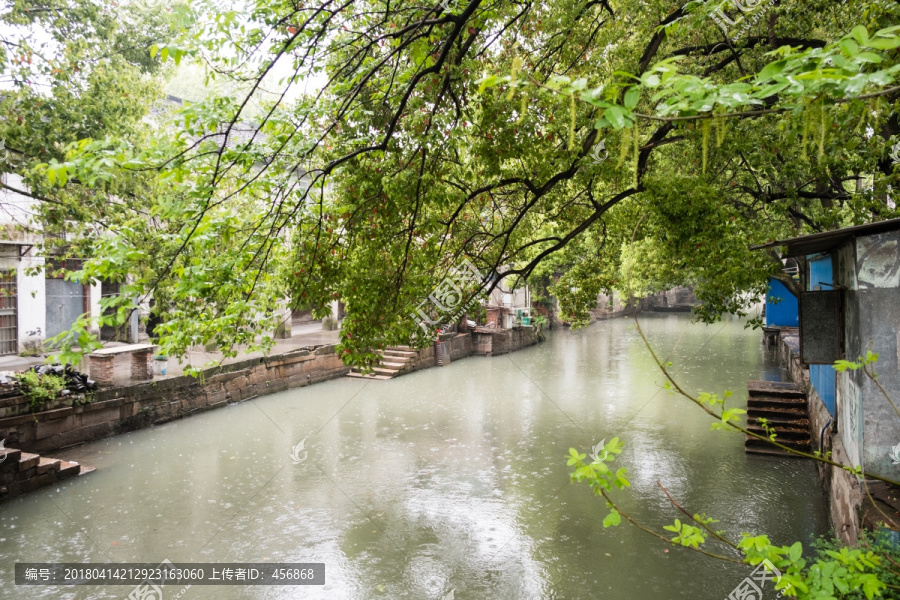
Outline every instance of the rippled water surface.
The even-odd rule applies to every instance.
[[[716,516],[731,536],[744,531],[767,532],[776,543],[792,543],[826,531],[825,505],[811,466],[806,462],[745,456],[741,435],[710,431],[710,419],[686,401],[660,389],[662,379],[628,319],[600,322],[583,331],[554,331],[544,344],[495,358],[473,357],[385,382],[342,379],[277,394],[68,450],[63,456],[98,468],[94,474],[28,495],[0,507],[0,598],[127,598],[132,586],[14,587],[14,562],[325,562],[325,587],[192,587],[181,599],[440,599],[454,589],[455,600],[724,598],[750,572],[746,567],[710,560],[680,549],[667,552],[659,541],[627,524],[605,530],[601,523],[607,509],[585,486],[570,484],[566,456],[571,446],[583,450],[617,435],[627,443],[619,462],[628,469],[633,488],[617,495],[626,512],[656,528],[680,516],[657,487],[658,480],[689,510]],[[756,333],[734,320],[709,326],[691,323],[687,315],[642,318],[649,339],[690,390],[735,390],[735,402],[744,405],[748,378],[779,378]],[[295,465],[290,451],[304,439],[306,460]],[[165,600],[180,592],[167,586]]]

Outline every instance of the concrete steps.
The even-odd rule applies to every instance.
[[[776,434],[774,441],[786,447],[807,453],[811,451],[811,440],[806,392],[802,386],[788,382],[748,381],[749,396],[747,406],[748,431],[766,437],[772,433]],[[802,458],[773,445],[767,441],[748,436],[745,440],[745,453],[767,456]]]
[[[388,380],[399,376],[412,370],[414,366],[417,352],[411,349],[407,346],[391,346],[379,353],[381,357],[373,368],[371,373],[364,374],[355,367],[346,375],[349,377],[378,380]]]
[[[758,380],[750,380],[748,383],[748,390],[751,396],[762,396],[792,398],[806,398],[806,393],[803,386],[790,382],[777,382]]]
[[[7,500],[42,487],[51,485],[72,477],[84,475],[95,470],[90,467],[85,467],[76,462],[41,456],[11,448],[2,448],[0,452],[0,502]]]

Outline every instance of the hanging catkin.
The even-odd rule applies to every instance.
[[[507,101],[513,100],[515,88],[517,81],[518,72],[521,66],[522,62],[521,57],[515,57],[512,62],[511,68],[510,79],[510,84],[509,91],[507,95]]]
[[[633,144],[633,157],[634,179],[634,187],[637,188],[639,184],[638,180],[639,176],[638,170],[639,164],[639,131],[636,121],[634,124],[634,131],[632,132]]]
[[[631,131],[630,129],[622,129],[620,141],[619,158],[616,167],[618,169],[623,165],[627,157],[631,143],[630,137]]]
[[[574,91],[570,96],[570,113],[569,136],[569,141],[568,148],[570,151],[574,149],[575,143],[575,133],[576,111],[575,96]]]
[[[519,124],[524,120],[527,110],[528,103],[529,99],[529,94],[526,92],[522,94],[520,108],[520,114],[518,118],[516,123]]]
[[[706,173],[708,150],[708,145],[711,127],[712,123],[710,119],[704,119],[702,122],[702,174]]]
[[[806,106],[803,112],[803,120],[801,146],[801,157],[805,160],[808,158],[807,151],[808,133],[810,125],[811,115],[812,110],[810,106]]]
[[[863,125],[866,123],[866,118],[870,109],[869,103],[863,103],[862,107],[860,111],[860,116],[857,124],[853,132],[858,133],[862,130],[864,131]]]
[[[817,160],[820,161],[824,158],[824,147],[827,128],[827,112],[824,103],[824,99],[822,99],[819,104],[819,125],[818,148]]]
[[[716,120],[716,146],[717,148],[721,147],[726,135],[727,129],[727,120],[724,114],[726,114],[722,110]]]

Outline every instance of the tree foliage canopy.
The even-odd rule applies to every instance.
[[[741,2],[720,17],[714,3],[622,0],[541,3],[473,0],[397,3],[375,0],[306,3],[245,0],[240,6],[208,0],[191,3],[190,27],[155,43],[148,54],[161,63],[189,56],[208,65],[210,77],[232,81],[241,92],[187,105],[154,140],[93,137],[68,146],[65,157],[33,169],[46,198],[68,203],[73,186],[89,187],[98,199],[88,212],[102,213],[106,232],[71,246],[87,257],[83,277],[129,279],[135,295],[153,293],[167,312],[162,344],[175,354],[198,342],[216,341],[226,352],[269,328],[280,300],[317,312],[338,296],[349,308],[341,340],[350,360],[367,361],[369,348],[428,337],[410,316],[449,271],[467,258],[496,286],[499,272],[509,279],[546,281],[560,300],[564,317],[583,322],[599,291],[625,288],[630,278],[647,290],[685,283],[695,285],[707,320],[744,307],[747,295],[765,294],[767,276],[780,274],[777,257],[748,250],[751,245],[785,236],[896,216],[890,192],[895,175],[890,150],[896,141],[897,3],[890,1]],[[112,197],[125,207],[105,211],[99,204]]]

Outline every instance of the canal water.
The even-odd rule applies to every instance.
[[[633,488],[615,494],[626,512],[656,529],[680,516],[660,491],[657,480],[688,510],[716,517],[732,538],[743,532],[767,533],[775,543],[805,542],[828,529],[824,501],[809,462],[746,456],[741,435],[710,430],[710,419],[686,401],[661,389],[662,379],[628,318],[597,323],[582,331],[553,331],[545,343],[498,358],[473,357],[385,382],[346,378],[264,397],[167,424],[70,449],[64,456],[98,468],[93,474],[27,495],[0,507],[0,598],[126,599],[134,586],[18,587],[13,585],[14,562],[318,562],[327,565],[324,587],[166,587],[163,599],[441,599],[468,600],[725,598],[751,571],[672,547],[626,524],[604,530],[605,505],[586,486],[570,484],[566,456],[571,446],[586,452],[599,441],[618,436],[627,444],[618,464],[627,468]],[[688,316],[667,315],[641,318],[654,348],[671,361],[683,385],[694,391],[734,390],[736,403],[745,403],[748,378],[778,379],[781,373],[754,333],[736,319],[709,326],[691,323]]]

